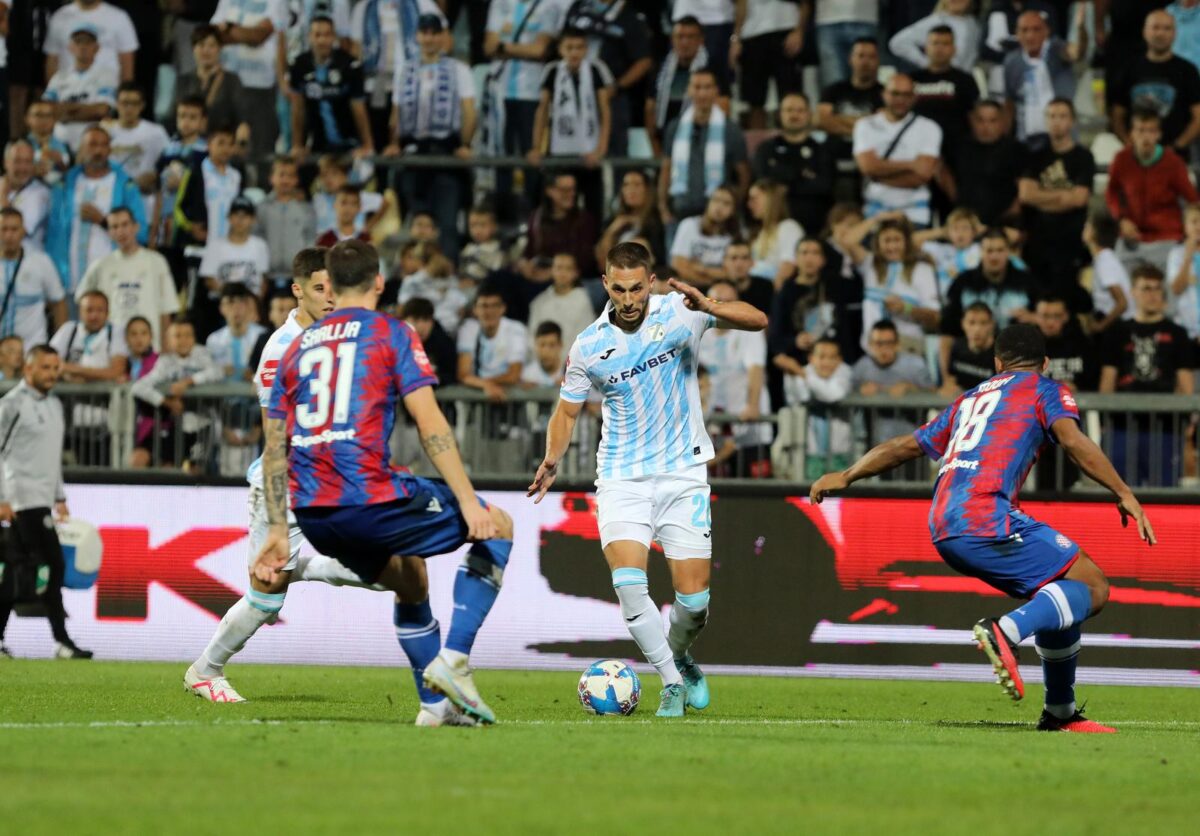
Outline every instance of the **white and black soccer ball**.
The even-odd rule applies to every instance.
[[[635,711],[640,700],[641,686],[639,678],[635,671],[624,662],[610,659],[595,662],[585,670],[580,679],[578,687],[579,699],[585,712],[598,715],[630,715]]]

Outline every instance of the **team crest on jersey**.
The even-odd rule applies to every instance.
[[[665,327],[660,323],[656,323],[648,327],[647,332],[647,339],[652,342],[657,341],[662,341],[665,337]]]
[[[1055,541],[1058,546],[1063,549],[1067,549],[1072,546],[1072,542],[1064,534],[1058,533],[1055,538]]]
[[[1062,392],[1061,401],[1066,408],[1077,409],[1077,404],[1070,391],[1064,388]]]

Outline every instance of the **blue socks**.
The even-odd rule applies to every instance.
[[[1060,580],[1044,585],[1029,602],[999,619],[1000,627],[1010,640],[1017,643],[1036,633],[1060,631],[1082,622],[1089,616],[1091,605],[1090,591],[1086,584],[1072,580]]]
[[[445,699],[424,686],[422,676],[425,669],[439,653],[441,642],[439,622],[433,617],[429,599],[419,604],[405,604],[397,602],[394,608],[394,622],[399,643],[409,660],[421,703],[433,704]]]
[[[473,544],[456,576],[453,591],[454,611],[445,645],[447,650],[469,655],[479,630],[498,596],[504,568],[507,564],[512,547],[512,541],[496,539]]]
[[[1081,644],[1081,627],[1077,624],[1063,630],[1055,631],[1040,631],[1036,633],[1035,646],[1042,663],[1045,692],[1045,709],[1059,719],[1065,720],[1073,716],[1076,710],[1074,688],[1077,659]]]

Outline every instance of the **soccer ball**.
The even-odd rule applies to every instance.
[[[600,715],[631,715],[636,709],[640,698],[641,688],[640,681],[635,671],[623,662],[609,659],[595,662],[584,671],[578,686],[579,699],[585,712]]]

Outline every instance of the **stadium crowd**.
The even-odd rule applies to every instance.
[[[718,298],[747,300],[770,316],[768,334],[715,330],[701,356],[709,409],[748,422],[718,445],[718,471],[739,447],[769,443],[772,429],[753,420],[787,405],[808,404],[815,416],[851,394],[957,393],[992,375],[992,334],[1011,321],[1035,322],[1048,339],[1051,376],[1079,391],[1191,393],[1200,321],[1200,202],[1188,167],[1200,150],[1200,1],[1134,0],[400,0],[48,0],[0,0],[7,50],[0,50],[0,132],[7,134],[0,185],[0,375],[18,377],[24,350],[47,341],[63,355],[67,382],[133,382],[140,411],[134,466],[164,463],[145,439],[187,415],[182,397],[191,385],[251,379],[266,338],[292,310],[291,258],[300,248],[357,237],[380,245],[389,308],[419,331],[441,382],[473,387],[500,403],[518,387],[556,386],[571,342],[603,309],[603,254],[616,242],[639,240],[655,255],[661,280],[673,274]],[[254,457],[260,437],[249,408],[244,428],[223,428],[222,470]],[[811,453],[846,459],[851,429],[833,416],[808,440]],[[766,463],[742,457],[738,472],[764,474]]]

